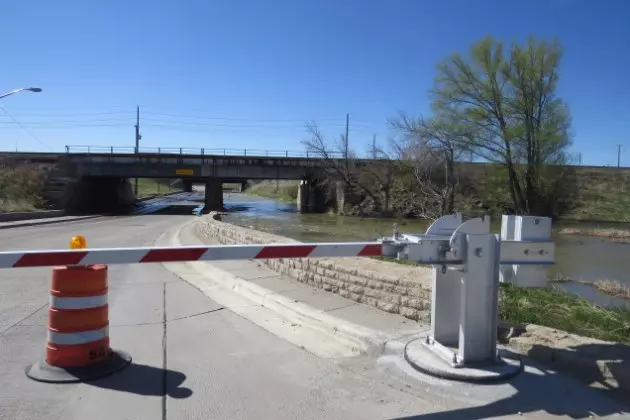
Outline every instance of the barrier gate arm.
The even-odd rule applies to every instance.
[[[410,235],[414,238],[396,238],[396,234],[391,238],[384,238],[376,242],[320,243],[298,244],[240,245],[216,245],[208,246],[105,248],[0,252],[0,268],[19,268],[70,265],[156,263],[173,262],[249,259],[301,258],[342,257],[373,257],[377,256],[396,257],[423,264],[444,265],[459,265],[464,264],[462,245],[466,241],[454,241],[452,237],[429,235]],[[501,241],[501,264],[554,264],[553,242]]]
[[[66,265],[119,264],[150,263],[225,260],[293,258],[348,257],[382,256],[382,245],[377,242],[350,242],[346,243],[277,244],[261,245],[212,245],[203,247],[197,246],[165,247],[96,248],[64,250],[48,250],[0,252],[0,268],[40,267]]]

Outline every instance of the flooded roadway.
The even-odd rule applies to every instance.
[[[394,219],[366,219],[345,217],[328,214],[299,214],[294,204],[237,193],[225,193],[224,198],[225,206],[229,214],[223,218],[226,222],[287,237],[306,242],[370,241],[383,236],[391,236]],[[615,280],[630,286],[630,245],[611,242],[595,237],[560,235],[556,232],[563,227],[576,226],[576,224],[558,223],[554,225],[557,263],[551,270],[552,274],[556,274],[576,280],[593,282],[600,279]],[[601,305],[630,305],[627,301],[602,294],[590,286],[578,283],[561,283],[561,286]],[[399,221],[400,231],[406,233],[423,233],[429,224],[425,221]],[[188,199],[188,206],[203,200],[203,195],[198,192],[185,196],[177,195],[179,204],[184,204]],[[500,229],[500,220],[494,220],[492,230],[498,233]],[[581,223],[580,227],[598,227],[596,223],[590,224]],[[630,224],[620,224],[614,227],[630,229]]]

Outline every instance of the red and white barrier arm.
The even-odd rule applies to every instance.
[[[49,266],[104,264],[160,263],[171,262],[254,259],[295,258],[343,257],[359,257],[382,256],[382,247],[380,243],[361,243],[322,243],[300,244],[244,245],[221,245],[202,247],[195,246],[185,247],[152,247],[51,250],[0,252],[0,268],[42,267]]]

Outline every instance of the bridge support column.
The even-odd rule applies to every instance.
[[[183,191],[186,192],[190,193],[193,192],[193,185],[192,181],[190,181],[182,179],[183,187]]]
[[[223,211],[224,209],[222,183],[221,179],[212,177],[207,179],[205,189],[205,205],[204,212],[217,211]]]
[[[316,213],[325,211],[325,204],[324,195],[320,187],[317,186],[315,182],[307,180],[302,180],[298,188],[297,201],[297,208],[299,213]]]

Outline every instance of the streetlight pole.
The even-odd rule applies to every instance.
[[[42,91],[42,88],[30,87],[28,88],[19,88],[1,95],[0,94],[0,99],[14,94],[20,92],[25,91],[29,91],[38,93]]]

